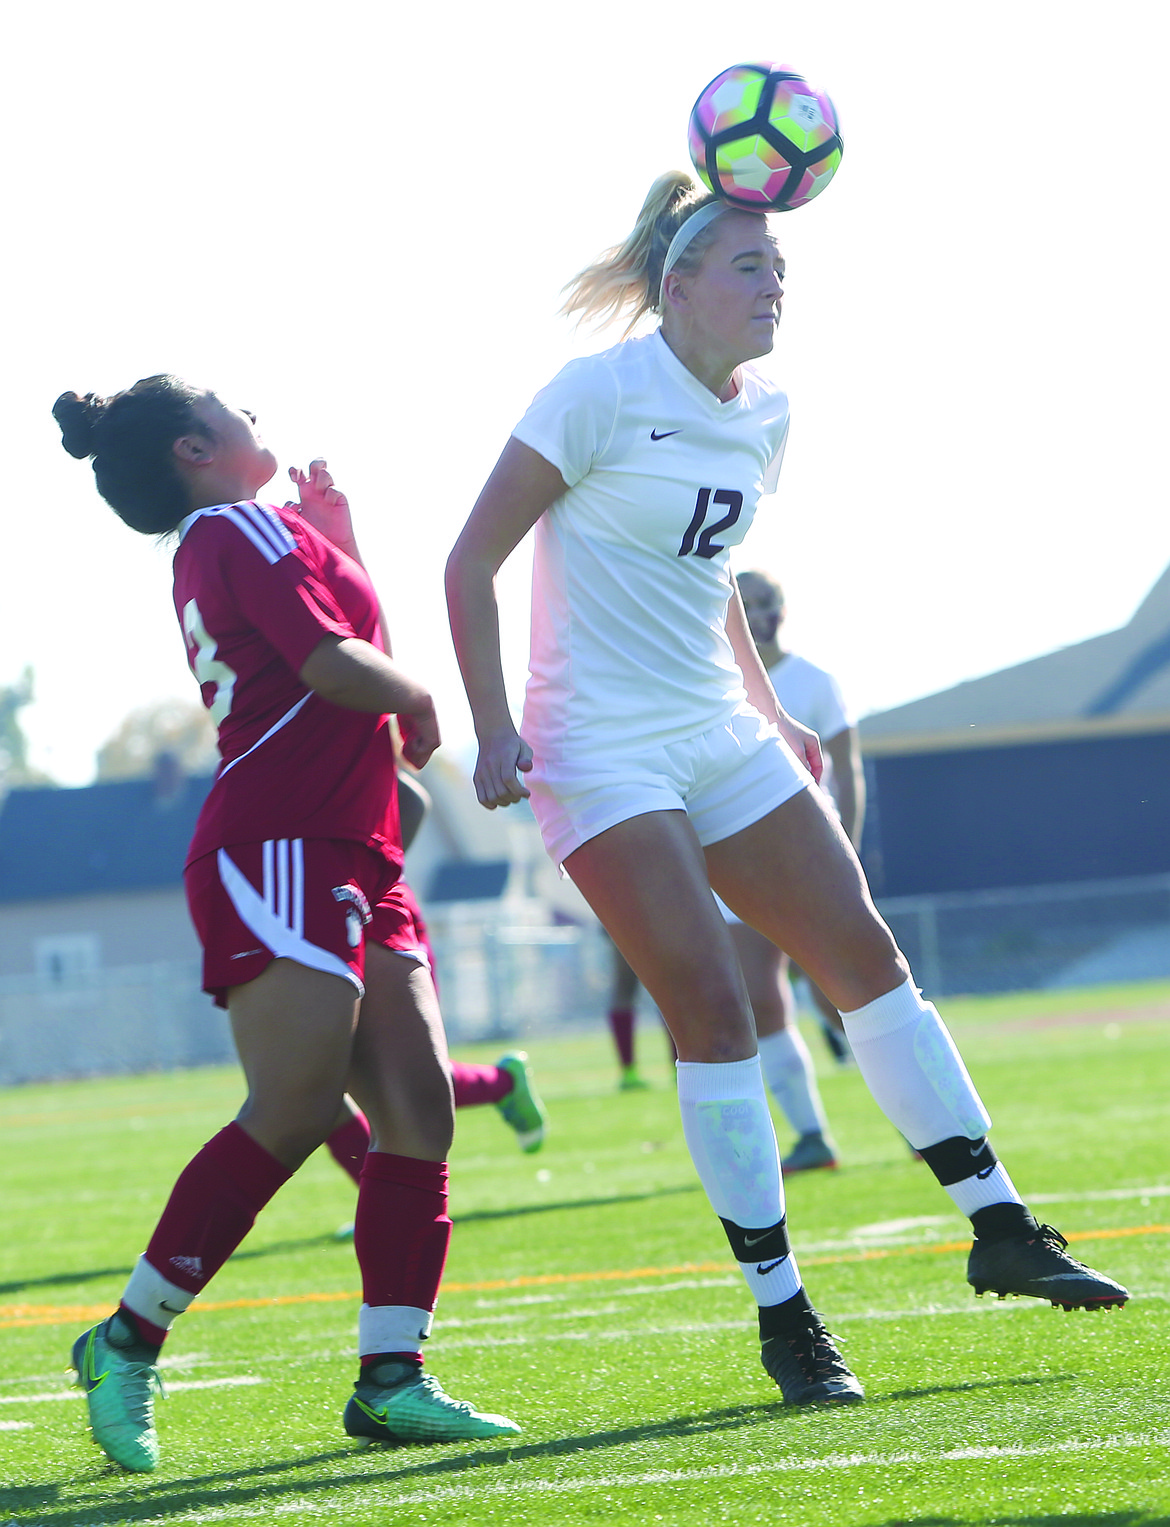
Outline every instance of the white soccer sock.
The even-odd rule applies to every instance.
[[[121,1301],[131,1312],[163,1330],[169,1331],[178,1315],[185,1312],[196,1296],[168,1280],[141,1255],[133,1268]]]
[[[944,1185],[960,1212],[969,1217],[980,1209],[1003,1203],[1023,1203],[1010,1177],[999,1161],[989,1172],[979,1172],[959,1181]]]
[[[422,1356],[422,1344],[429,1337],[433,1322],[433,1312],[419,1308],[404,1306],[373,1306],[363,1303],[359,1311],[359,1357],[379,1353],[410,1353]]]
[[[783,1185],[778,1150],[765,1095],[759,1056],[747,1060],[725,1063],[677,1062],[678,1094],[684,1134],[694,1164],[710,1202],[723,1224],[742,1272],[759,1306],[773,1306],[800,1292],[801,1278],[787,1242]]]
[[[798,1027],[794,1024],[758,1039],[758,1048],[762,1072],[768,1086],[790,1125],[801,1136],[816,1132],[827,1133],[827,1120],[819,1094],[811,1055]]]
[[[855,1012],[841,1014],[861,1074],[883,1113],[916,1150],[958,1135],[980,1140],[992,1125],[947,1029],[932,1004],[925,1003],[911,979]]]

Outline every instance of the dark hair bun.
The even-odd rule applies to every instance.
[[[82,397],[75,392],[65,392],[58,398],[52,409],[53,415],[61,429],[63,446],[70,455],[78,459],[83,459],[95,453],[94,435],[95,427],[105,410],[106,404],[104,400],[91,393]]]

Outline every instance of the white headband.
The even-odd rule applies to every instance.
[[[719,200],[713,200],[705,203],[683,221],[672,238],[665,257],[660,285],[658,308],[663,308],[665,280],[695,237],[707,227],[717,217],[726,211],[733,210],[728,204]]]

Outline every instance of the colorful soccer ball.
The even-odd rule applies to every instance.
[[[703,89],[691,110],[688,145],[697,172],[708,189],[736,207],[754,211],[785,211],[804,205],[818,195],[831,180],[841,160],[843,147],[835,109],[828,95],[811,87],[799,74],[768,62],[736,65],[722,72]]]

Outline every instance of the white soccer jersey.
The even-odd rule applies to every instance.
[[[796,720],[816,731],[823,742],[828,742],[855,724],[837,682],[832,675],[797,654],[787,653],[767,671],[783,709]],[[826,753],[824,757],[824,772],[820,781],[822,789],[835,801],[836,787],[832,761]]]
[[[830,740],[851,727],[854,722],[837,682],[832,675],[795,653],[786,653],[768,672],[778,698],[785,711],[797,720],[816,731],[823,741]]]
[[[530,671],[522,732],[538,756],[551,761],[595,749],[680,740],[715,726],[747,698],[724,626],[731,585],[728,548],[743,541],[761,495],[775,488],[788,428],[787,398],[751,367],[741,367],[738,395],[723,404],[688,371],[657,333],[568,364],[535,399],[513,434],[557,468],[569,489],[539,520],[536,531]]]

